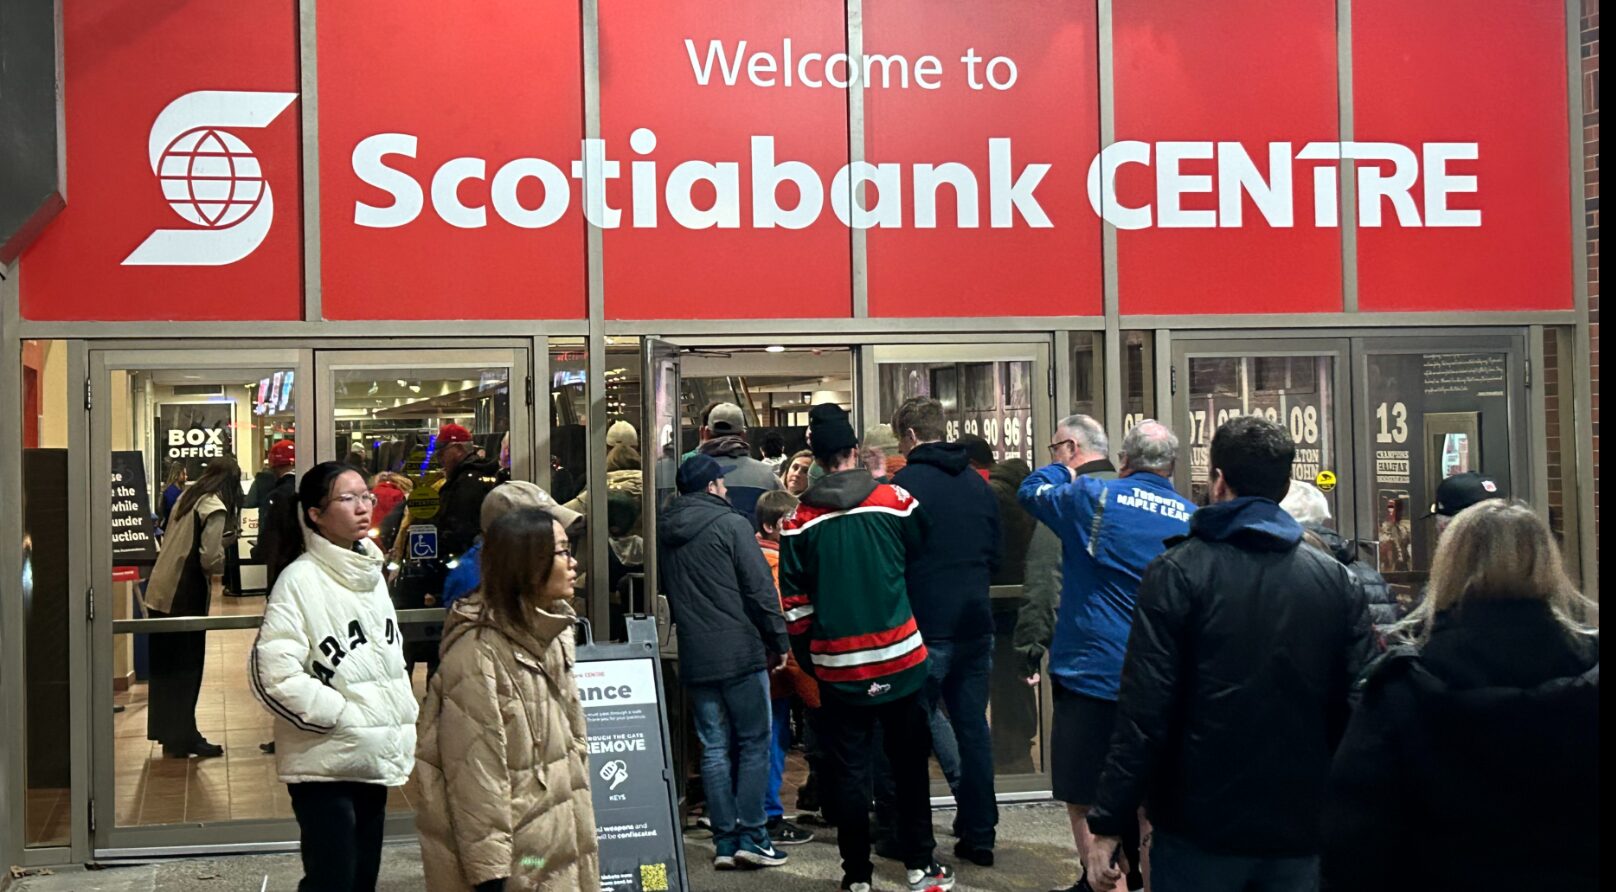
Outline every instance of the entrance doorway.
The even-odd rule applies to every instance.
[[[677,341],[647,338],[643,344],[644,428],[667,453],[662,461],[646,463],[645,512],[654,518],[671,496],[677,457],[695,445],[703,411],[714,399],[738,403],[748,419],[785,438],[788,463],[796,444],[805,444],[807,407],[817,402],[834,402],[848,410],[861,437],[876,425],[886,423],[904,399],[916,396],[937,398],[943,404],[949,440],[971,435],[985,439],[997,465],[1025,465],[1022,475],[1048,458],[1040,453],[1054,414],[1050,339],[1041,337],[1001,343],[801,343],[775,347],[689,338]],[[1047,690],[1030,688],[1020,676],[1012,641],[1023,598],[1025,567],[1006,564],[991,589],[995,627],[994,673],[989,708],[1001,800],[1047,796],[1048,756],[1044,744],[1050,707]],[[647,575],[662,636],[664,659],[675,660],[678,648],[656,564],[656,523],[646,524]],[[676,762],[691,767],[690,757],[678,758],[694,743],[675,730]],[[945,802],[950,792],[934,765],[934,796]],[[717,373],[731,367],[751,370],[744,381]],[[1006,543],[1005,552],[1025,556],[1025,543]],[[761,438],[751,444],[753,457],[763,456]],[[673,707],[678,711],[677,691],[669,691]]]
[[[90,480],[111,481],[111,492],[91,486],[89,561],[91,670],[82,701],[90,703],[91,844],[97,858],[188,852],[261,850],[292,846],[297,837],[286,788],[277,778],[274,756],[260,746],[271,741],[273,720],[251,693],[247,662],[268,596],[260,517],[290,444],[299,475],[318,461],[343,460],[368,478],[395,474],[403,489],[429,492],[444,477],[436,440],[440,425],[455,423],[470,431],[476,454],[505,475],[526,478],[532,466],[531,367],[527,346],[445,349],[435,344],[429,352],[398,350],[247,349],[91,349],[87,354]],[[219,578],[203,596],[154,614],[143,595],[176,499],[226,455],[239,464],[238,526],[226,532]],[[409,554],[398,548],[410,503],[401,500],[392,518],[379,515],[371,536],[390,556],[396,604],[419,694],[435,658],[442,619],[440,570],[454,555]],[[412,833],[413,791],[408,785],[391,793],[389,833]]]
[[[1189,463],[1179,465],[1179,490],[1200,501],[1206,491],[1211,438],[1220,424],[1241,414],[1259,414],[1287,426],[1298,447],[1293,477],[1325,488],[1336,530],[1360,545],[1360,558],[1377,566],[1406,607],[1427,580],[1436,536],[1430,509],[1441,479],[1471,470],[1491,476],[1509,497],[1532,501],[1528,425],[1526,342],[1524,335],[1488,333],[1447,336],[1354,336],[1314,339],[1265,338],[1174,332],[1172,365],[1173,423],[1189,453]]]

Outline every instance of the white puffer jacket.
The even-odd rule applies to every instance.
[[[274,733],[278,774],[282,782],[353,781],[400,787],[407,782],[413,769],[419,705],[405,670],[401,633],[382,573],[384,555],[370,540],[361,540],[362,551],[348,551],[305,529],[305,552],[283,571],[273,588],[248,668],[254,694],[276,718]]]

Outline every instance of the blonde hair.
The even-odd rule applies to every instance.
[[[1568,632],[1579,634],[1591,631],[1581,622],[1595,605],[1579,592],[1564,570],[1561,554],[1546,523],[1525,502],[1490,499],[1461,511],[1443,533],[1434,557],[1431,574],[1423,601],[1410,615],[1391,629],[1391,634],[1423,645],[1429,638],[1435,617],[1446,610],[1461,609],[1466,602],[1508,599],[1535,599],[1545,602]]]
[[[405,475],[390,471],[382,471],[372,477],[369,486],[373,490],[383,483],[391,483],[396,486],[407,496],[413,491],[414,483]]]

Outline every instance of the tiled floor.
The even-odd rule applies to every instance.
[[[209,631],[203,684],[196,711],[197,726],[205,738],[224,747],[224,755],[216,758],[164,758],[160,744],[147,740],[147,685],[139,681],[113,699],[125,709],[113,717],[115,790],[113,817],[118,827],[254,819],[290,819],[292,815],[288,791],[276,776],[274,756],[260,751],[259,744],[271,740],[273,719],[252,696],[245,672],[256,629]],[[27,812],[30,845],[67,841],[69,808],[66,790],[30,790]],[[221,615],[260,614],[263,608],[263,597],[230,597],[215,612]],[[410,786],[392,791],[388,809],[401,812],[411,810]],[[425,668],[420,666],[415,678],[418,693],[424,696]]]

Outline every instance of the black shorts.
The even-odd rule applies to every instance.
[[[1053,680],[1053,718],[1051,750],[1053,796],[1056,800],[1070,804],[1093,805],[1096,799],[1098,783],[1106,758],[1117,715],[1117,703],[1072,692]]]

